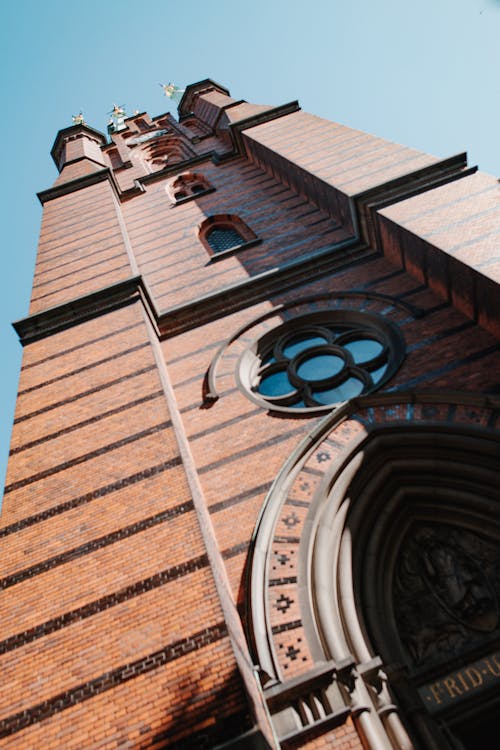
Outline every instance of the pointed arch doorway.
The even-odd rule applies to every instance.
[[[500,671],[500,534],[497,411],[480,396],[473,404],[438,396],[399,395],[361,398],[335,411],[292,456],[271,491],[256,534],[252,574],[252,619],[255,650],[270,691],[286,693],[286,684],[303,680],[310,692],[313,672],[328,666],[336,693],[329,705],[332,716],[340,716],[342,706],[348,711],[366,748],[422,748],[434,750],[497,747],[485,738],[498,734]],[[290,704],[289,734],[294,709]]]

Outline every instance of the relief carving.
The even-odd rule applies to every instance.
[[[497,545],[465,529],[443,524],[415,524],[408,533],[402,545],[396,566],[393,592],[395,613],[400,637],[415,667],[437,664],[477,646],[499,630],[500,620],[499,604],[500,594],[498,575],[500,564]]]

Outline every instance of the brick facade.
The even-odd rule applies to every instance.
[[[324,494],[365,441],[367,448],[384,433],[416,431],[466,435],[498,447],[500,357],[498,309],[493,300],[499,260],[494,240],[500,225],[498,187],[493,179],[468,169],[462,157],[443,161],[301,112],[296,102],[272,109],[232,99],[224,88],[208,80],[188,87],[179,108],[180,117],[135,115],[107,141],[86,124],[59,131],[52,153],[61,173],[53,187],[40,193],[44,211],[29,317],[15,323],[24,351],[0,529],[2,547],[0,660],[4,685],[0,709],[0,748],[208,748],[217,747],[358,748],[439,747],[440,716],[434,721],[421,706],[412,720],[403,690],[372,665],[357,635],[320,636],[322,599],[309,562],[323,542],[309,542]],[[331,413],[273,412],[248,397],[240,377],[245,352],[266,333],[300,316],[369,314],[400,331],[405,355],[391,378],[374,394],[354,398]],[[210,255],[199,237],[201,223],[212,216],[238,216],[258,240],[233,251]],[[178,174],[202,174],[204,190],[177,201],[170,186]],[[318,595],[318,622],[308,605]]]

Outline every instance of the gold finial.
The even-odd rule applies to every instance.
[[[179,102],[185,90],[178,87],[174,83],[169,82],[168,84],[159,84],[162,89],[164,93],[167,97],[172,99],[177,102]]]
[[[124,120],[126,116],[125,107],[113,103],[113,109],[109,112],[110,118],[107,124],[108,133],[113,133],[117,132],[126,128]]]
[[[77,115],[72,117],[73,125],[84,125],[86,124],[82,111]]]

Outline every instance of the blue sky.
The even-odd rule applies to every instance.
[[[2,168],[0,172],[3,288],[0,298],[1,393],[0,428],[0,482],[4,477],[22,351],[10,322],[27,314],[41,212],[35,193],[50,186],[57,176],[49,152],[58,130],[71,124],[71,116],[82,110],[88,123],[103,132],[113,102],[156,115],[173,108],[157,84],[172,81],[180,86],[210,77],[229,88],[233,96],[258,103],[281,104],[298,98],[302,108],[315,114],[442,157],[468,150],[469,163],[500,177],[500,0],[316,0],[192,0],[181,5],[177,0],[117,1],[70,3],[60,0],[4,0],[0,7],[0,89],[2,106]]]

